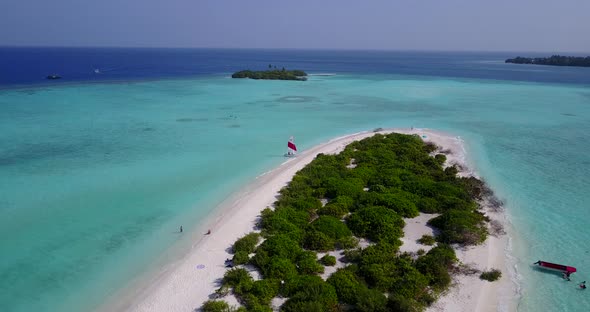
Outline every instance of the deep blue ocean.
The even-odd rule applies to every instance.
[[[519,287],[519,311],[586,311],[590,304],[590,295],[575,288],[577,282],[590,279],[590,204],[586,192],[590,185],[590,68],[504,64],[506,58],[518,56],[549,56],[541,53],[260,50],[200,49],[30,48],[0,48],[0,311],[91,311],[125,288],[129,282],[175,258],[173,250],[192,244],[190,240],[175,233],[181,223],[190,233],[225,199],[257,176],[282,163],[286,137],[294,135],[301,150],[342,135],[377,128],[431,128],[458,135],[465,141],[471,162],[505,203],[513,246],[509,252],[517,273],[511,277]],[[230,79],[231,72],[243,69],[265,69],[270,64],[278,68],[301,69],[311,74],[309,81],[261,81]],[[578,270],[569,284],[556,275],[536,271],[529,265],[539,259],[576,266]],[[58,73],[63,79],[47,80],[45,76]]]
[[[590,76],[587,69],[564,67],[515,66],[514,64],[503,64],[503,60],[520,55],[530,57],[544,57],[548,54],[525,52],[435,52],[413,51],[339,51],[321,50],[207,49],[164,49],[82,48],[0,48],[0,87],[54,83],[45,79],[47,75],[58,74],[63,77],[57,84],[85,82],[158,79],[186,77],[205,77],[209,75],[228,74],[245,68],[256,69],[266,69],[269,64],[290,68],[303,68],[313,72],[368,75],[375,74],[389,74],[505,80],[555,83],[590,84]]]

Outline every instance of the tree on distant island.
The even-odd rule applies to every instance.
[[[244,70],[236,72],[232,74],[232,78],[245,78],[269,80],[296,80],[303,81],[307,80],[306,75],[308,74],[303,71],[299,70],[287,70],[283,67],[281,70],[277,70],[275,64],[274,69],[270,69],[265,71],[258,71]],[[270,63],[268,68],[272,68]]]
[[[569,66],[586,67],[590,67],[590,56],[584,57],[563,56],[559,55],[554,55],[548,58],[528,58],[519,56],[515,58],[505,60],[505,63],[524,64],[546,65],[559,66]]]

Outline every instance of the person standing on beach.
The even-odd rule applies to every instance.
[[[180,229],[180,233],[182,233],[183,232],[183,228],[181,224]]]

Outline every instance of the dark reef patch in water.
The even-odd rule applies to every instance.
[[[233,125],[229,125],[228,128],[238,128],[242,127],[238,124],[231,124]]]
[[[277,99],[276,101],[283,103],[301,103],[317,101],[318,99],[317,97],[309,96],[285,96]]]
[[[577,115],[569,113],[562,113],[561,115],[565,116],[569,116],[572,117],[577,116]]]
[[[178,122],[201,122],[208,121],[208,118],[179,118],[175,120]]]

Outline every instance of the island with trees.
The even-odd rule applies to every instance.
[[[559,55],[554,55],[547,58],[536,58],[518,57],[505,60],[505,63],[524,64],[549,65],[556,66],[569,66],[586,67],[590,67],[590,56],[584,57],[563,56]]]
[[[234,242],[232,268],[227,271],[217,292],[220,297],[233,292],[243,306],[237,308],[229,306],[225,301],[209,300],[202,307],[204,312],[225,311],[272,311],[271,302],[276,297],[283,299],[280,311],[422,311],[450,286],[452,272],[458,270],[459,263],[451,244],[474,245],[484,242],[488,234],[487,225],[488,218],[481,212],[480,201],[492,191],[481,181],[473,177],[459,177],[457,166],[444,166],[446,157],[435,144],[424,142],[419,136],[392,133],[385,135],[379,134],[350,144],[339,155],[320,155],[295,175],[290,183],[282,189],[273,209],[267,208],[262,211],[259,226],[260,233],[252,232]],[[437,229],[435,237],[423,237],[424,244],[433,246],[428,252],[404,253],[399,251],[405,223],[403,218],[417,217],[421,212],[439,214],[428,222]],[[324,280],[320,275],[327,266],[334,266],[336,258],[329,255],[319,257],[317,253],[324,253],[335,250],[344,251],[344,265]],[[256,281],[242,265],[254,266],[261,274],[261,279]],[[359,244],[360,239],[369,243]]]
[[[265,71],[260,71],[244,70],[236,72],[232,74],[232,78],[249,78],[253,79],[276,80],[294,80],[303,81],[307,80],[307,73],[301,70],[287,70],[283,67],[282,69],[277,69],[277,67],[270,64],[268,66],[269,69]]]

